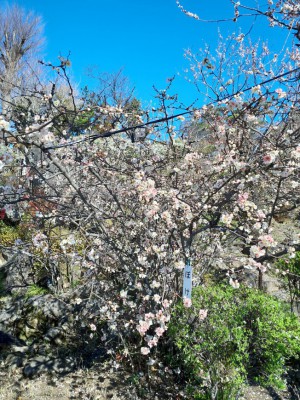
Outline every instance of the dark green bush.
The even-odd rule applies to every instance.
[[[191,308],[185,308],[181,302],[176,306],[169,328],[169,334],[173,339],[179,352],[189,384],[195,399],[210,399],[223,400],[235,399],[249,377],[264,385],[270,385],[280,388],[284,387],[283,373],[290,358],[298,358],[300,351],[300,323],[296,316],[289,312],[288,306],[276,299],[257,290],[245,288],[235,289],[223,286],[214,286],[209,288],[199,287],[193,291],[193,304]],[[203,313],[199,316],[200,310],[207,310],[207,317],[203,319]]]
[[[296,252],[295,257],[291,258],[286,257],[278,261],[277,266],[282,274],[283,276],[285,290],[286,288],[289,292],[291,308],[293,311],[295,304],[299,312],[300,292],[300,252]]]

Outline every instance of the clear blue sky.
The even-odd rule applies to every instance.
[[[188,66],[183,57],[184,49],[191,48],[195,51],[207,42],[214,49],[216,42],[218,24],[205,24],[185,16],[178,8],[175,0],[21,0],[17,0],[17,4],[42,16],[45,26],[46,45],[45,50],[45,60],[55,63],[58,55],[66,55],[71,51],[72,70],[73,76],[81,87],[93,84],[85,75],[86,68],[90,66],[98,66],[100,72],[115,72],[122,68],[136,90],[137,97],[148,102],[153,96],[152,84],[156,85],[160,89],[164,88],[168,77],[179,74],[175,87],[184,103],[192,102],[197,96],[192,86],[185,82],[183,70]],[[182,0],[182,4],[185,8],[198,13],[201,18],[219,18],[232,17],[232,6],[229,0]],[[282,43],[283,38],[278,34],[278,30],[270,31],[261,20],[256,26],[256,35],[260,35],[265,39],[268,35],[270,45],[278,48],[278,43]],[[233,31],[238,31],[239,25],[232,22],[219,25],[221,32],[224,36]],[[249,3],[255,0],[245,0]],[[246,23],[251,25],[249,19]],[[0,4],[6,2],[0,0]]]

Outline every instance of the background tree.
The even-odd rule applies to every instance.
[[[0,19],[0,89],[2,109],[2,115],[9,119],[13,103],[18,96],[25,94],[28,87],[36,85],[39,80],[37,72],[37,63],[36,54],[41,48],[43,41],[42,33],[43,29],[41,18],[32,12],[28,13],[17,5],[13,5],[1,10]]]

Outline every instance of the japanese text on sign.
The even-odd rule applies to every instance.
[[[184,269],[183,284],[183,297],[191,299],[192,287],[192,268],[190,262],[191,261],[188,261]]]

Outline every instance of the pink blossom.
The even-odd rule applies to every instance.
[[[152,199],[157,195],[157,190],[155,187],[155,181],[151,179],[147,179],[146,181],[142,181],[138,187],[138,189],[141,193],[141,198],[143,198],[148,202]]]
[[[276,243],[271,235],[264,235],[259,237],[259,241],[258,245],[261,247],[267,247],[265,248],[273,247],[277,244]]]
[[[154,188],[148,188],[150,189],[146,189],[142,194],[143,197],[148,201],[157,195],[157,190]]]
[[[42,241],[47,239],[47,236],[41,233],[37,233],[39,234],[35,234],[37,235],[33,237],[32,241],[34,245],[38,247],[41,240]]]
[[[165,211],[161,214],[161,218],[166,221],[171,221],[171,213],[170,215],[169,211]]]
[[[246,193],[239,194],[238,197],[238,204],[240,205],[244,205],[247,200],[248,200],[249,194],[250,193],[244,192]]]
[[[161,327],[159,327],[155,329],[155,332],[158,337],[162,336],[165,331],[165,328]]]
[[[158,340],[159,340],[157,336],[151,337],[153,336],[148,336],[146,340],[147,340],[148,344],[149,347],[151,348],[157,346],[158,342]]]
[[[151,322],[152,325],[152,319],[156,317],[155,316],[153,313],[146,313],[145,316],[145,320],[149,322]]]
[[[147,321],[139,321],[139,326],[138,324],[137,329],[141,336],[144,336],[146,332],[147,332],[151,325],[151,323]]]
[[[185,158],[184,158],[187,164],[192,164],[197,160],[199,159],[199,154],[198,154],[194,152],[192,153],[190,153],[186,154]]]
[[[166,299],[165,298],[162,304],[163,304],[163,307],[168,308],[170,307],[171,303],[172,302]]]
[[[186,297],[183,298],[183,303],[184,307],[189,308],[192,306],[192,300]]]
[[[253,246],[250,247],[250,254],[252,258],[258,258],[263,256],[264,254],[265,256],[265,250],[258,246],[253,245]]]
[[[266,164],[270,164],[273,160],[270,154],[265,154],[263,157],[263,162]]]
[[[39,233],[34,237],[32,239],[33,245],[39,249],[40,249],[45,253],[47,253],[48,249],[47,236],[41,233]]]
[[[165,318],[165,316],[162,310],[159,310],[156,314],[156,319],[161,322],[164,322]]]
[[[156,318],[158,322],[164,323],[169,321],[170,319],[170,315],[169,313],[166,315],[163,310],[159,310],[156,314]]]
[[[217,126],[217,133],[223,135],[226,133],[226,128],[224,124],[221,124]]]
[[[155,201],[153,201],[151,205],[151,208],[147,211],[145,215],[149,218],[154,217],[152,216],[156,215],[160,208],[159,204]]]
[[[268,153],[266,153],[263,157],[263,163],[267,165],[268,165],[274,162],[277,156],[278,152],[276,151],[272,151]]]
[[[260,210],[258,210],[256,214],[258,219],[261,221],[262,220],[265,218],[266,218],[266,216],[264,212]]]
[[[203,320],[207,317],[208,311],[207,309],[200,309],[199,314],[199,319],[202,320]]]

